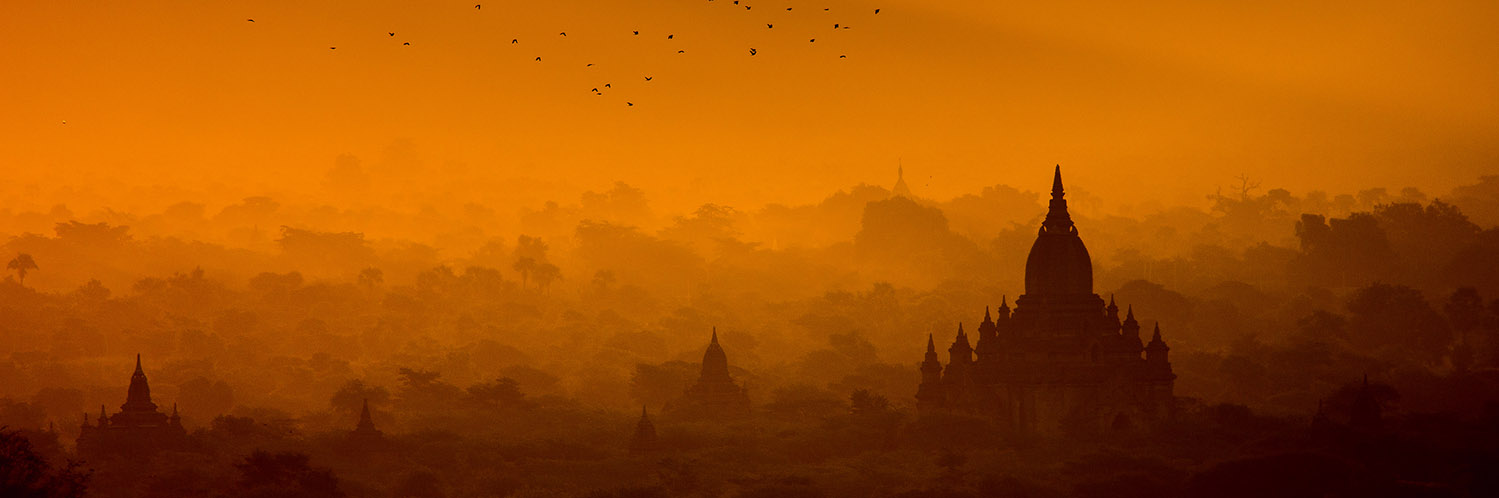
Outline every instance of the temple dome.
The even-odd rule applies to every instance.
[[[1093,294],[1091,259],[1068,213],[1062,185],[1059,165],[1055,171],[1049,210],[1027,259],[1025,279],[1025,291],[1027,295],[1056,295]]]

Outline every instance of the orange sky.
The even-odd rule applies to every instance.
[[[1417,186],[1437,195],[1499,167],[1499,2],[1243,2],[1167,2],[1144,7],[1131,2],[883,1],[743,1],[749,12],[729,0],[494,2],[477,11],[468,1],[259,2],[57,1],[0,1],[0,167],[6,169],[8,200],[64,187],[105,192],[152,185],[192,190],[216,184],[315,195],[338,154],[356,154],[379,175],[502,191],[509,185],[544,185],[559,191],[603,188],[618,179],[641,187],[668,209],[711,201],[751,207],[768,202],[809,202],[858,181],[888,184],[899,159],[917,192],[942,199],[999,183],[1044,190],[1051,164],[1062,163],[1076,188],[1129,203],[1152,198],[1193,203],[1242,172],[1294,191]],[[381,152],[400,140],[412,143],[417,160],[380,165]],[[604,96],[589,93],[608,81]]]

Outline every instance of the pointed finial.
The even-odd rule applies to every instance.
[[[933,334],[929,333],[929,338],[927,352],[930,353],[935,353],[935,347],[934,343]]]
[[[984,318],[985,322],[993,320],[991,318],[990,311],[988,306],[985,307],[985,313]]]
[[[1002,304],[999,306],[1004,309],[1008,309],[1007,299],[1007,295],[1002,295]]]
[[[716,345],[718,342],[716,334],[716,325],[712,330],[712,336],[710,340],[710,344],[712,344]]]
[[[1109,303],[1109,307],[1114,308],[1116,308],[1115,299],[1115,297],[1113,293],[1111,293]]]
[[[1054,170],[1054,178],[1052,190],[1052,195],[1054,199],[1061,199],[1064,195],[1062,180],[1059,163]]]
[[[1160,329],[1159,325],[1159,321],[1157,321],[1154,326],[1154,329],[1152,338],[1152,342],[1157,342],[1162,341]]]
[[[135,370],[136,373],[143,373],[142,365],[141,360],[141,356],[139,352],[137,355],[137,362]]]
[[[963,327],[962,322],[959,322],[958,329],[958,336],[964,336],[965,334]]]
[[[647,412],[647,408],[644,404],[642,407],[642,418],[646,417],[648,413]]]
[[[177,416],[178,412],[177,403],[174,402],[173,405],[172,412],[172,416]]]
[[[1132,306],[1132,304],[1128,306],[1127,311],[1127,319],[1133,319]]]

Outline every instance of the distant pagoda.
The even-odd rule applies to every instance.
[[[892,189],[892,197],[899,197],[914,198],[914,196],[903,177],[903,167],[898,165],[897,176],[897,181]]]
[[[699,380],[687,389],[680,401],[671,407],[673,411],[687,415],[717,417],[739,415],[748,413],[750,404],[746,391],[734,381],[729,372],[727,357],[718,341],[715,327],[703,358]]]
[[[659,444],[654,424],[650,420],[646,407],[642,407],[641,416],[637,424],[635,432],[631,440],[629,448],[632,453],[645,453],[659,449]]]
[[[373,422],[367,398],[365,399],[362,408],[359,420],[355,429],[349,435],[350,440],[357,443],[364,442],[382,442],[384,439],[383,432],[376,428]]]
[[[95,459],[113,456],[138,456],[147,455],[163,449],[179,449],[187,445],[187,438],[175,403],[170,415],[161,413],[151,399],[150,390],[138,353],[136,366],[129,385],[126,402],[121,407],[121,411],[111,416],[107,415],[105,407],[101,405],[99,417],[95,423],[90,424],[87,412],[83,416],[83,422],[77,442],[78,454],[86,459]]]

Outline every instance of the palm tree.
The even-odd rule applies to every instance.
[[[522,289],[524,289],[531,273],[537,269],[538,267],[536,260],[530,257],[520,257],[513,265],[514,270],[521,274],[522,278]]]
[[[533,269],[533,275],[537,281],[539,290],[544,292],[552,282],[561,278],[560,268],[550,263],[541,263]]]
[[[16,272],[21,283],[23,286],[25,277],[29,271],[39,269],[32,256],[26,253],[20,253],[8,263],[7,268]]]

